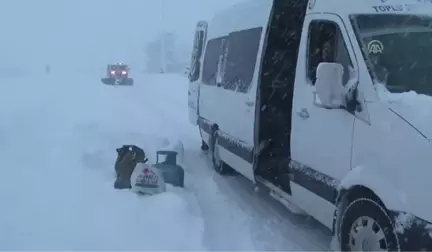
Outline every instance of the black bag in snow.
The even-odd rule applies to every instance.
[[[141,162],[145,163],[149,160],[146,157],[145,152],[140,148],[134,145],[124,145],[121,147],[116,149],[117,153],[117,158],[115,164],[116,179],[114,183],[114,189],[130,189],[132,188],[130,180],[131,180],[131,176],[137,164],[137,163]]]

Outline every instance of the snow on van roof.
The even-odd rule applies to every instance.
[[[210,22],[207,33],[207,37],[209,40],[215,38],[225,36],[234,31],[266,26],[270,15],[272,5],[272,1],[268,0],[250,0],[233,5],[229,8],[222,11],[216,14]]]
[[[308,10],[308,14],[315,13],[334,13],[343,16],[351,14],[365,13],[388,14],[409,14],[432,15],[432,3],[428,0],[309,0]],[[209,24],[207,35],[208,39],[211,39],[228,35],[230,32],[259,27],[267,26],[272,7],[272,0],[246,0],[220,12],[215,15]]]
[[[315,13],[334,13],[343,16],[351,14],[365,13],[388,14],[409,14],[432,15],[432,5],[431,0],[309,0],[308,14]],[[272,6],[272,0],[248,0],[234,5],[216,14],[210,22],[207,35],[208,39],[211,39],[228,35],[230,32],[247,29],[267,26]]]
[[[424,0],[309,0],[309,4],[308,13],[334,13],[342,16],[352,14],[366,13],[377,14],[409,14],[432,15],[432,3]]]

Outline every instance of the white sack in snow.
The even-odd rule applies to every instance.
[[[146,163],[138,163],[133,172],[131,176],[131,180],[132,190],[137,193],[148,195],[152,195],[161,193],[166,191],[166,187],[162,172],[158,169],[153,167]]]

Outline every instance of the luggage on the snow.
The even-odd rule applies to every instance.
[[[114,184],[114,188],[119,189],[132,189],[131,182],[131,176],[135,168],[138,163],[145,163],[149,160],[146,157],[145,152],[140,148],[134,145],[124,145],[121,147],[116,149],[117,153],[117,159],[115,165],[116,179]]]
[[[164,177],[162,171],[161,171],[153,166],[146,163],[137,163],[136,167],[131,176],[132,190],[139,194],[148,195],[152,195],[164,192],[166,191],[166,187]]]
[[[178,151],[162,150],[157,152],[157,157],[156,164],[151,165],[147,163],[148,160],[144,151],[140,148],[134,145],[123,145],[122,147],[117,149],[118,156],[115,164],[116,180],[114,184],[114,188],[119,189],[132,189],[139,194],[151,195],[163,192],[166,190],[165,182],[178,187],[184,187],[184,169],[177,164],[177,159]]]
[[[171,184],[178,187],[184,187],[184,169],[177,164],[177,157],[178,153],[176,151],[162,150],[157,152],[157,160],[155,165],[152,165],[163,172],[164,179],[166,183]],[[162,161],[163,156],[166,158]]]

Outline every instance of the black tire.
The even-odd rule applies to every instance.
[[[216,172],[221,175],[225,175],[229,174],[231,170],[229,166],[227,165],[218,157],[219,153],[218,149],[219,147],[218,143],[219,141],[219,135],[218,130],[215,130],[212,135],[210,141],[210,150],[213,167]]]
[[[373,224],[371,230],[377,235],[380,229],[384,234],[382,239],[377,239],[380,248],[390,251],[400,251],[400,244],[392,221],[384,207],[378,203],[371,199],[365,198],[360,198],[351,202],[345,209],[341,217],[341,226],[339,230],[339,235],[341,244],[341,251],[351,251],[350,243],[355,243],[353,239],[350,238],[350,233],[353,226],[359,218],[363,219],[361,224],[362,226],[366,225],[367,219]],[[356,232],[358,234],[364,229],[359,228]],[[364,239],[361,246],[365,246],[365,241]],[[357,243],[360,243],[360,238]]]

